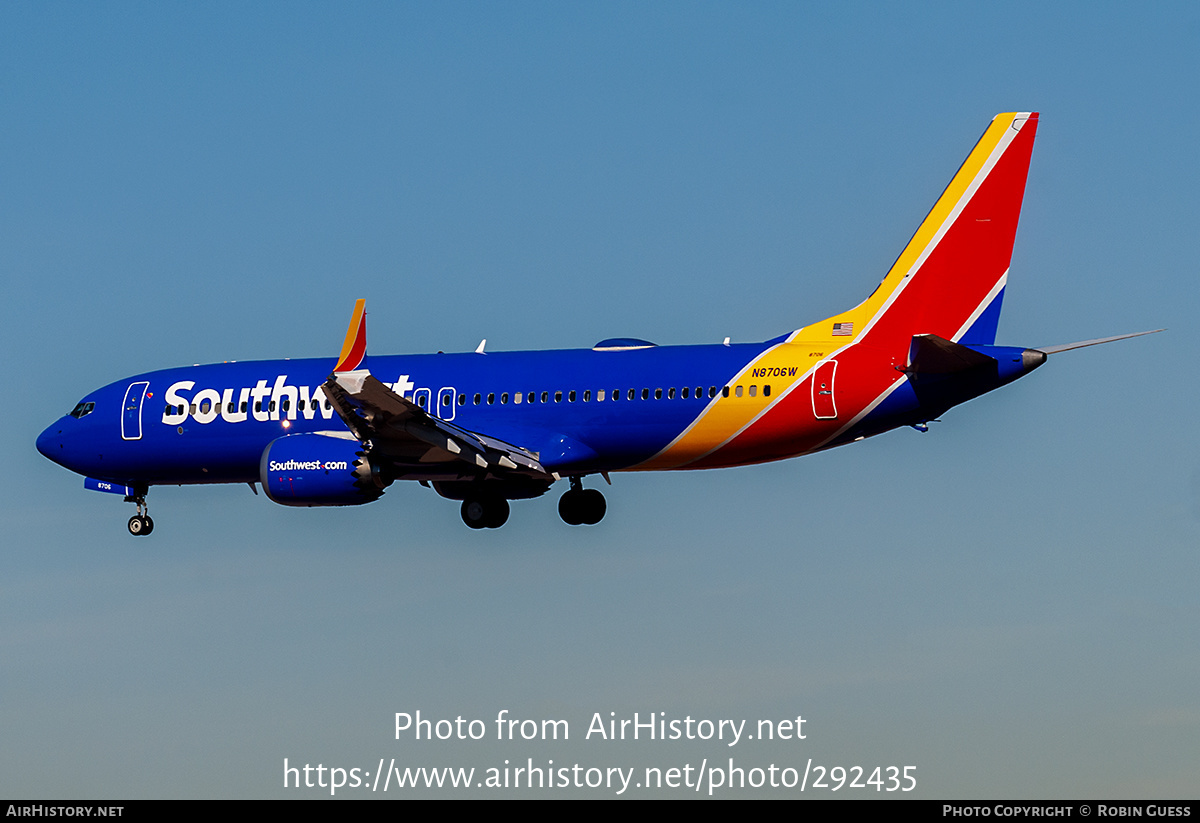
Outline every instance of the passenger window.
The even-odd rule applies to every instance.
[[[549,394],[546,390],[541,393],[541,403],[548,403]]]
[[[683,387],[681,391],[681,399],[689,399],[689,387]]]
[[[632,388],[628,390],[627,397],[628,400],[635,400],[635,389]]]
[[[461,406],[465,405],[466,399],[466,394],[459,393],[457,400],[457,405]]]
[[[654,394],[655,400],[661,400],[663,396],[663,390],[660,388],[656,388]]]
[[[554,395],[554,400],[557,404],[562,401],[562,391],[556,391]]]
[[[598,402],[603,402],[606,398],[606,390],[600,389],[602,390],[597,390],[597,396],[596,398]]]
[[[749,396],[753,397],[757,395],[757,386],[752,384],[749,388]]]
[[[585,390],[582,398],[585,403],[590,401],[591,390]]]
[[[513,397],[514,404],[521,404],[523,401],[523,392],[516,392]]]
[[[575,402],[576,398],[576,391],[570,390],[568,396],[569,402]]]
[[[487,405],[493,405],[495,400],[495,393],[488,393],[487,398]]]
[[[771,392],[771,386],[768,384],[763,386],[763,393],[764,397],[769,397]]]
[[[480,393],[475,393],[473,397],[473,405],[480,405],[482,397]]]
[[[642,400],[649,400],[649,388],[642,388]]]
[[[501,394],[500,402],[503,405],[507,404],[508,400],[508,393],[506,392]]]
[[[739,384],[735,389],[735,396],[740,398],[743,394],[743,387]]]
[[[722,387],[721,393],[723,398],[728,398],[730,395],[730,387],[727,385]]]
[[[675,387],[669,387],[667,394],[667,399],[674,399],[675,395]]]
[[[248,402],[243,400],[240,405],[240,412],[244,414],[247,412]]]

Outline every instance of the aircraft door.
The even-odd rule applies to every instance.
[[[123,440],[139,440],[142,436],[141,411],[144,397],[149,384],[146,380],[129,384],[122,406],[121,431]]]
[[[438,397],[438,402],[436,415],[441,419],[447,421],[452,421],[455,416],[456,406],[455,401],[456,393],[454,387],[444,387],[439,390]]]
[[[826,360],[820,364],[814,372],[812,382],[812,399],[814,415],[817,419],[835,419],[837,415],[834,391],[834,381],[837,364],[837,360]]]

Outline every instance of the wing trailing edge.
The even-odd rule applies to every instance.
[[[412,401],[398,394],[364,369],[332,374],[322,387],[325,395],[356,439],[370,444],[374,455],[385,460],[399,476],[440,474],[467,475],[488,472],[499,476],[520,475],[538,479],[552,479],[552,474],[543,467],[536,453],[499,439],[467,430],[434,416]]]

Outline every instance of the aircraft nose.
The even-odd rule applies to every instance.
[[[64,449],[62,420],[60,420],[45,429],[38,437],[36,441],[36,448],[45,457],[57,463],[62,463]]]

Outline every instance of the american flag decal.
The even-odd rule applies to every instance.
[[[853,328],[854,324],[851,322],[841,322],[833,324],[832,331],[832,336],[851,336],[853,333]]]

